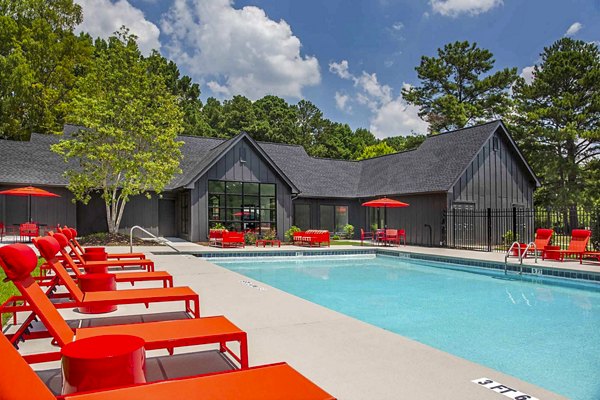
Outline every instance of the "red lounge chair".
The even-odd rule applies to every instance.
[[[118,267],[125,268],[123,267],[138,266],[143,268],[153,273],[154,269],[154,261],[147,259],[138,259],[132,260],[128,259],[124,260],[117,260],[117,259],[101,261],[86,261],[81,254],[77,251],[75,247],[71,241],[67,240],[67,244],[71,250],[70,254],[72,254],[80,265],[92,269],[95,267],[99,268]],[[47,233],[51,236],[56,235],[51,231]]]
[[[399,229],[398,231],[397,229],[398,239],[398,243],[400,246],[400,241],[403,240],[405,247],[406,245],[406,231],[403,229]]]
[[[226,399],[249,400],[336,400],[287,364],[279,363],[226,372],[215,373],[186,378],[154,382],[127,387],[72,394],[59,397],[65,400],[129,400],[134,399],[157,400],[173,399],[190,400],[219,400]],[[0,334],[0,352],[2,359],[0,366],[0,391],[3,400],[21,400],[25,399],[46,400],[58,400],[45,384],[4,336]]]
[[[365,232],[363,228],[360,229],[361,233],[360,239],[361,241],[361,246],[363,246],[363,242],[366,240],[370,240],[372,242],[374,238],[373,232]]]
[[[567,249],[568,250],[547,250],[547,249],[542,252],[542,259],[548,258],[553,259],[559,258],[561,262],[564,261],[564,257],[571,255],[576,256],[579,260],[581,265],[584,254],[585,254],[587,245],[591,236],[591,231],[582,229],[573,229],[571,236],[571,240]]]
[[[137,336],[145,340],[145,350],[166,349],[172,354],[175,347],[219,343],[222,352],[227,351],[244,368],[248,368],[247,338],[245,333],[223,316],[218,316],[169,321],[151,322],[75,329],[75,338],[72,330],[50,300],[30,275],[37,265],[37,256],[28,246],[18,244],[0,247],[0,263],[6,273],[7,279],[12,281],[31,307],[32,311],[38,316],[57,344],[61,347],[77,339],[101,335],[120,334]],[[32,362],[45,362],[59,359],[59,352],[24,356]],[[235,355],[225,344],[231,341],[240,342],[240,356]],[[181,288],[169,288],[167,289],[149,289],[153,291],[168,291]],[[109,292],[116,296],[125,292],[137,292],[132,291]],[[110,296],[104,292],[101,296],[105,302]],[[47,241],[49,247],[54,239],[47,237]],[[120,297],[128,302],[132,297]],[[96,294],[101,292],[93,292],[84,294]]]
[[[105,247],[82,247],[76,239],[77,235],[77,231],[75,229],[64,226],[63,228],[58,228],[58,232],[63,234],[71,241],[75,248],[85,259],[85,255],[91,253],[101,253],[106,254],[106,257],[108,260],[115,259],[119,260],[124,259],[146,259],[145,253],[108,253],[105,251]]]
[[[162,271],[157,271],[149,272],[146,271],[142,272],[124,272],[112,273],[115,277],[116,282],[129,282],[133,286],[135,282],[148,281],[160,281],[163,283],[163,287],[173,287],[173,277],[168,272]],[[79,266],[75,264],[75,263],[66,249],[68,245],[68,240],[66,236],[62,234],[54,234],[53,236],[58,242],[60,246],[60,252],[65,263],[73,272],[76,278],[78,279],[83,275],[80,271]],[[41,251],[37,244],[38,238],[34,239],[33,238],[34,244]],[[103,270],[100,272],[104,273],[107,272]],[[93,270],[89,272],[97,272]],[[83,266],[85,268],[87,264]]]
[[[536,230],[535,240],[534,241],[536,248],[539,253],[542,253],[546,246],[550,245],[550,241],[554,232],[552,229],[540,228]]]
[[[147,307],[150,303],[176,301],[185,301],[185,309],[196,317],[199,317],[199,296],[193,290],[188,287],[150,288],[110,291],[82,292],[65,268],[57,258],[56,255],[60,250],[60,245],[57,239],[48,236],[36,239],[36,245],[41,254],[51,266],[68,291],[66,295],[75,302],[56,303],[56,307],[63,308],[74,307],[84,307],[102,306],[126,304],[145,304]]]
[[[307,245],[311,248],[314,244],[320,247],[323,244],[327,244],[328,248],[330,245],[330,235],[329,231],[325,230],[308,230],[306,231],[295,232],[293,235],[293,240],[294,244],[299,245]]]

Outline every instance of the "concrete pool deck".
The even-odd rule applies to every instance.
[[[250,279],[192,255],[151,254],[171,250],[163,247],[136,247],[134,251],[144,251],[156,262],[157,270],[167,270],[173,275],[176,285],[188,285],[201,295],[201,315],[224,315],[248,333],[250,364],[254,365],[285,361],[339,399],[494,399],[508,398],[471,381],[485,377],[542,400],[565,398],[526,382],[349,317]],[[403,251],[504,262],[504,254],[402,246]],[[101,317],[109,318],[148,313],[181,311],[181,306],[173,304],[156,304],[147,310],[142,306],[120,306],[118,311]],[[55,385],[57,363],[47,363],[34,366],[49,381],[53,379]],[[23,353],[36,352],[49,346],[49,341],[25,342],[21,347]],[[206,364],[225,370],[228,366],[208,351],[202,355]],[[181,243],[176,246],[185,251],[228,251],[190,244]],[[545,262],[539,264],[547,267],[578,268],[580,263],[571,261],[563,263]],[[68,319],[81,319],[83,315],[64,309],[61,313]],[[161,357],[161,362],[169,363],[164,351],[153,351],[149,357]],[[203,348],[177,349],[176,354],[207,349]],[[358,249],[352,246],[332,246],[332,250]],[[266,251],[297,249],[293,245]],[[151,284],[136,284],[136,287],[151,287]],[[599,267],[583,265],[593,271]],[[533,259],[524,262],[534,266]],[[255,246],[244,251],[256,251]],[[126,249],[114,248],[115,252]]]

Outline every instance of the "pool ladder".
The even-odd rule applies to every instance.
[[[134,252],[133,251],[133,233],[136,229],[141,231],[145,233],[150,236],[152,240],[162,245],[165,245],[169,247],[177,252],[181,251],[169,243],[170,242],[163,237],[158,237],[153,234],[140,226],[136,225],[137,226],[133,226],[130,230],[130,253]]]
[[[534,250],[535,263],[537,263],[537,248],[534,242],[528,243],[524,251],[522,253],[521,250],[520,243],[516,241],[511,244],[511,245],[507,252],[506,251],[504,263],[505,264],[504,271],[506,276],[507,272],[507,260],[515,246],[518,250],[518,256],[520,264],[520,270],[519,274],[521,275],[523,271],[523,259],[530,249]]]

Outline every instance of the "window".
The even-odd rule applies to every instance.
[[[336,206],[335,209],[335,232],[342,232],[344,231],[344,227],[348,224],[348,206]]]
[[[181,227],[181,233],[188,234],[189,232],[188,228],[189,224],[189,212],[190,214],[189,205],[189,193],[183,193],[180,197],[181,221],[180,219]]]
[[[266,184],[251,182],[223,181],[211,181],[209,183],[208,204],[209,228],[222,223],[227,229],[235,231],[250,231],[259,234],[271,229],[276,229],[277,219],[276,189],[275,184]]]
[[[320,205],[320,229],[327,230],[331,232],[335,232],[334,228],[335,228],[334,224],[335,220],[334,211],[334,206],[328,205]]]
[[[492,139],[492,143],[493,151],[497,151],[499,148],[499,138],[494,136]]]
[[[303,230],[307,230],[311,228],[310,219],[310,204],[294,204],[294,225]]]

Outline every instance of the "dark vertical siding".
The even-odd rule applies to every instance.
[[[276,184],[277,198],[277,226],[278,236],[282,239],[285,231],[291,226],[292,211],[291,189],[279,176],[277,172],[256,152],[249,142],[243,139],[231,149],[202,177],[195,183],[190,203],[192,227],[189,240],[196,241],[206,241],[208,234],[208,201],[207,197],[208,185],[208,180],[223,180],[248,182],[271,183]],[[246,162],[242,162],[240,158],[240,147],[245,149]]]
[[[58,224],[63,225],[76,226],[76,206],[72,201],[73,197],[72,193],[67,188],[38,186],[38,187],[62,196],[58,198],[31,197],[31,220],[41,224],[45,224],[49,227],[54,227]],[[28,204],[28,197],[0,195],[0,221],[8,226],[27,222]],[[0,190],[13,188],[16,186],[0,186]]]
[[[533,207],[533,192],[535,185],[526,168],[522,163],[507,138],[497,131],[486,143],[456,183],[450,192],[452,194],[449,206],[455,203],[465,203],[472,204],[475,209],[494,208],[510,208],[517,205],[529,208]],[[498,138],[499,145],[497,150],[493,151],[493,137]]]

